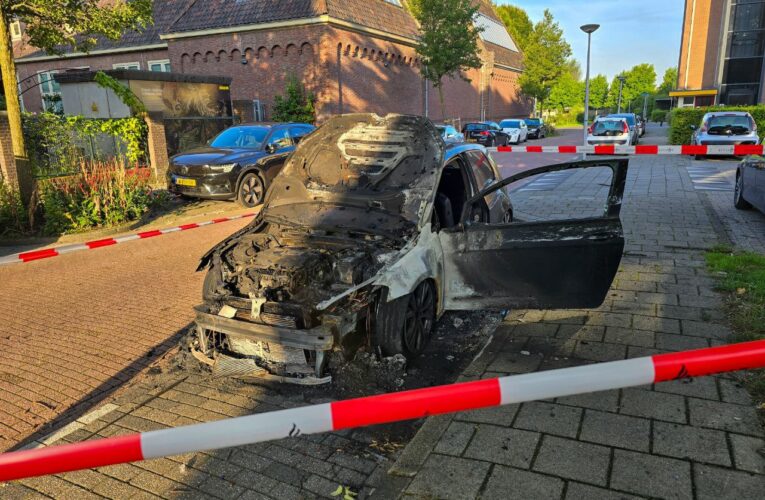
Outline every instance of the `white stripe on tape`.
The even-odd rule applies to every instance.
[[[132,235],[127,235],[114,238],[114,239],[117,243],[121,243],[134,240],[140,239],[140,236],[137,234],[130,234]]]
[[[217,449],[264,441],[293,437],[298,435],[332,431],[332,416],[330,403],[258,414],[177,428],[172,428],[148,432],[141,435],[141,446],[143,457],[147,459],[196,451]]]
[[[21,262],[21,261],[17,254],[13,254],[15,255],[4,256],[6,257],[0,257],[0,265],[5,264],[9,264]]]
[[[634,359],[601,363],[557,370],[553,370],[500,378],[501,404],[507,404],[546,399],[555,397],[593,392],[618,388],[649,384],[653,382],[655,373],[652,358],[645,357]]]
[[[63,254],[88,249],[88,245],[84,244],[76,244],[68,245],[60,247],[56,247],[55,249],[59,254]]]

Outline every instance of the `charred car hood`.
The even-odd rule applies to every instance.
[[[193,166],[238,163],[244,161],[252,161],[266,156],[266,153],[260,150],[247,149],[243,148],[226,148],[200,147],[181,154],[176,155],[172,159],[172,163],[179,165]]]

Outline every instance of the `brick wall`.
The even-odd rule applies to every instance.
[[[721,0],[688,0],[686,3],[678,72],[678,89],[692,89],[713,88],[717,87],[717,75],[721,44],[721,20],[724,13],[725,2]]]
[[[139,62],[142,70],[148,70],[148,61],[169,59],[167,50],[163,49],[153,50],[111,54],[107,54],[32,62],[17,62],[17,71],[19,80],[21,81],[40,72],[55,70],[65,70],[66,68],[87,67],[91,70],[109,70],[113,68],[113,64]],[[43,110],[41,93],[39,85],[31,88],[22,95],[24,109],[31,112],[39,112]],[[22,83],[22,92],[26,88],[26,84]],[[172,70],[178,71],[173,65]]]

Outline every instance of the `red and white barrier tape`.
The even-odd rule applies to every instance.
[[[200,451],[217,449],[297,436],[425,417],[433,415],[648,384],[688,377],[702,376],[722,372],[765,367],[765,340],[711,348],[611,362],[412,390],[240,417],[193,425],[51,447],[0,454],[0,481],[4,481]]]
[[[627,154],[632,155],[695,155],[718,156],[732,156],[763,155],[763,145],[638,145],[634,146],[620,145],[590,145],[586,146],[568,145],[559,146],[500,146],[496,147],[497,152],[544,153],[585,154],[602,155]]]
[[[52,248],[14,254],[2,257],[0,257],[0,265],[20,263],[24,263],[57,256],[78,251],[93,249],[109,246],[135,240],[151,238],[174,232],[183,231],[205,226],[249,217],[253,217],[255,213],[244,214],[218,218],[208,221],[197,223],[191,223],[178,226],[129,234],[116,237],[102,239]]]

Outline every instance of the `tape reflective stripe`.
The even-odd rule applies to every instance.
[[[189,223],[191,224],[186,224],[179,226],[180,230],[186,230],[193,229],[198,227],[200,226],[196,223]]]
[[[749,342],[683,352],[662,354],[653,356],[656,373],[655,382],[667,381],[679,378],[703,376],[723,372],[757,368],[765,366],[765,341]]]
[[[53,249],[46,249],[28,252],[18,254],[18,259],[24,262],[28,262],[41,259],[57,256],[58,254],[57,250],[52,248]]]
[[[6,481],[26,477],[30,477],[97,467],[140,460],[144,459],[141,450],[141,434],[133,434],[111,438],[88,441],[78,443],[0,454],[0,481]]]
[[[678,145],[674,146],[666,145],[615,145],[606,144],[602,145],[595,145],[577,146],[573,145],[555,146],[500,146],[496,147],[496,152],[537,153],[562,153],[566,154],[583,153],[598,155],[628,154],[641,155],[729,155],[742,156],[763,154],[765,146],[761,145]]]
[[[658,145],[636,145],[635,148],[635,154],[639,155],[643,154],[647,154],[654,155],[659,153]]]
[[[0,481],[192,452],[236,446],[295,436],[404,420],[440,414],[647,384],[689,376],[698,376],[727,371],[765,367],[765,340],[756,341],[699,350],[603,363],[399,392],[229,419],[120,437],[75,444],[0,454]]]
[[[558,146],[558,152],[561,153],[576,153],[577,151],[577,147],[575,146]]]
[[[148,459],[196,451],[217,449],[297,436],[301,434],[309,434],[333,431],[330,403],[276,411],[176,428],[153,431],[142,434],[141,447],[144,458]]]
[[[162,235],[163,233],[159,230],[153,230],[149,231],[141,232],[137,233],[138,237],[142,239],[149,238]]]
[[[500,388],[497,378],[421,389],[348,400],[331,403],[333,427],[336,430],[425,417],[432,415],[499,405],[501,400]]]
[[[105,239],[97,240],[84,243],[88,246],[89,250],[90,249],[98,248],[113,245],[118,243],[114,238],[107,238]]]

